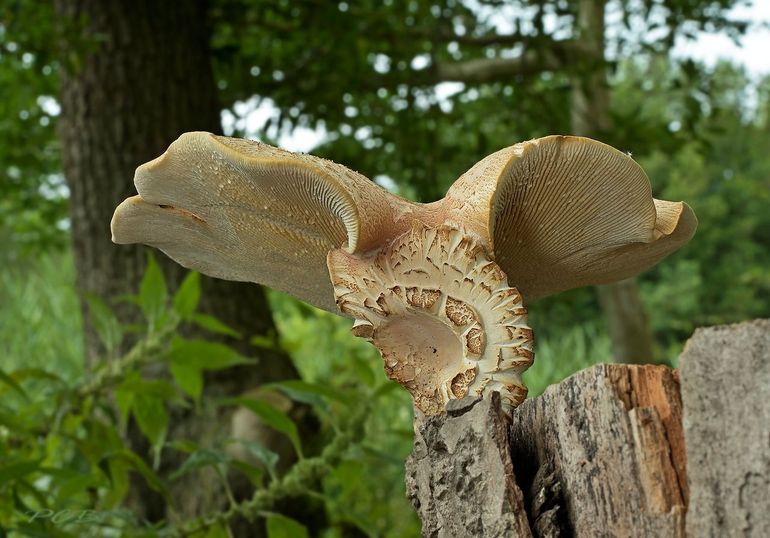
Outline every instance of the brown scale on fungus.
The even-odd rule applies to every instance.
[[[482,354],[484,346],[484,333],[480,326],[473,326],[468,332],[465,337],[466,341],[466,347],[469,353],[477,356]]]
[[[423,309],[431,309],[436,303],[441,295],[440,291],[431,289],[421,290],[416,287],[407,288],[406,299],[409,304],[415,307]]]
[[[451,387],[452,393],[457,399],[461,399],[467,395],[469,386],[474,380],[476,376],[476,368],[471,368],[463,372],[457,374],[451,381]]]
[[[356,319],[352,334],[368,339],[382,351],[386,373],[404,385],[414,397],[416,407],[426,414],[440,413],[449,399],[498,391],[508,412],[527,396],[519,375],[533,363],[533,342],[524,299],[529,302],[566,289],[621,280],[648,268],[689,241],[698,223],[687,204],[653,199],[647,176],[629,156],[599,142],[580,137],[550,136],[506,147],[478,162],[455,182],[441,201],[420,205],[395,196],[345,166],[309,155],[292,153],[264,144],[198,132],[183,134],[162,156],[137,168],[134,180],[138,193],[118,206],[111,222],[115,243],[143,243],[160,249],[182,265],[214,277],[263,284],[288,293],[315,306]]]
[[[460,327],[465,326],[474,321],[478,321],[477,316],[471,307],[464,302],[448,296],[446,303],[446,316],[456,325]]]

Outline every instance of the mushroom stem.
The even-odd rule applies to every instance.
[[[328,257],[328,266],[334,287],[336,302],[342,312],[355,318],[353,333],[370,341],[380,350],[387,375],[405,387],[412,395],[418,408],[426,415],[434,415],[443,411],[447,402],[467,395],[484,396],[493,391],[500,392],[504,408],[509,412],[524,400],[527,390],[520,377],[534,360],[532,331],[527,323],[527,312],[519,292],[508,284],[506,275],[490,258],[480,241],[463,229],[451,226],[432,228],[416,222],[411,229],[377,252],[366,255],[352,255],[341,249],[331,251]]]

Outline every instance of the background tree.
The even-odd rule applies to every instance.
[[[576,15],[576,35],[582,55],[583,66],[575,70],[571,80],[571,125],[573,134],[603,140],[611,139],[612,131],[610,108],[610,95],[607,77],[605,26],[606,1],[581,0]],[[606,322],[613,349],[613,356],[616,362],[643,363],[653,361],[653,340],[644,306],[641,300],[636,277],[597,287],[599,300]]]
[[[209,25],[205,3],[195,0],[174,3],[74,1],[56,1],[56,15],[60,25],[60,92],[61,114],[58,124],[62,163],[70,193],[69,203],[78,289],[84,297],[89,294],[112,300],[136,291],[146,265],[146,252],[139,248],[119,248],[111,243],[108,224],[115,206],[135,190],[130,180],[137,165],[159,156],[180,133],[195,130],[220,132],[219,103],[209,55]],[[296,371],[287,355],[262,349],[259,353],[248,341],[252,335],[272,335],[275,330],[263,292],[258,286],[205,278],[203,284],[201,311],[215,317],[245,337],[223,337],[226,342],[248,356],[259,354],[260,368],[232,368],[211,376],[207,387],[214,393],[226,395],[240,394],[264,382],[296,377]],[[172,428],[201,439],[229,434],[228,415],[193,417],[188,413],[174,417]],[[189,513],[199,513],[222,504],[224,495],[218,487],[205,493],[182,482],[175,494]],[[135,502],[150,521],[166,518],[164,502],[161,496],[145,487],[136,492]],[[81,301],[85,323],[86,349],[91,360],[99,360],[104,353],[85,302]],[[186,271],[164,258],[162,264],[168,282],[175,288]],[[123,322],[134,320],[136,308],[126,303],[117,309]],[[133,433],[134,444],[141,446],[139,431]],[[249,491],[236,492],[243,497]]]

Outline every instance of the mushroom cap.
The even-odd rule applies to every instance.
[[[400,234],[401,230],[394,228],[393,215],[409,211],[409,202],[391,195],[363,176],[341,165],[314,156],[291,153],[262,143],[218,136],[203,132],[191,132],[178,138],[163,155],[137,168],[134,180],[139,195],[129,198],[117,207],[111,223],[113,241],[117,243],[142,243],[158,248],[180,264],[208,275],[229,280],[257,282],[284,291],[320,308],[338,313],[326,265],[327,252],[343,246],[350,254],[376,248],[389,234]],[[406,206],[398,212],[393,210],[394,205]]]
[[[641,167],[627,155],[607,145],[587,138],[566,136],[550,136],[506,147],[480,161],[453,184],[444,200],[447,223],[460,223],[485,239],[496,261],[527,302],[571,288],[608,283],[626,278],[647,269],[685,244],[695,232],[698,222],[690,207],[682,202],[670,202],[653,199],[649,180]]]

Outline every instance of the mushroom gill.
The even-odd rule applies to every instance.
[[[586,138],[566,136],[549,136],[510,146],[483,159],[458,179],[450,188],[444,200],[448,222],[458,222],[475,231],[490,245],[495,260],[522,293],[527,303],[542,297],[573,288],[618,281],[647,269],[685,244],[695,232],[697,221],[691,209],[684,203],[655,200],[652,195],[650,182],[642,168],[628,155],[600,142]]]
[[[118,206],[112,220],[113,241],[117,243],[142,243],[158,248],[180,264],[208,275],[229,280],[258,282],[291,294],[317,307],[336,312],[331,285],[326,268],[326,255],[332,249],[343,247],[351,252],[370,248],[381,240],[381,230],[388,227],[391,212],[386,192],[362,176],[340,165],[313,156],[293,154],[265,144],[197,132],[184,134],[161,156],[139,167],[134,179],[139,195],[128,199]],[[361,207],[368,208],[365,221],[359,213]]]

